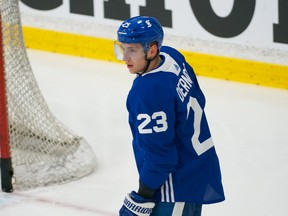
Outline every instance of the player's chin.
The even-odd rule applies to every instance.
[[[133,70],[129,70],[129,73],[132,74],[137,74],[137,72]]]

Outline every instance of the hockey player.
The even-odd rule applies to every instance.
[[[218,158],[213,143],[204,110],[205,104],[205,98],[200,88],[194,72],[192,68],[178,51],[170,47],[162,45],[164,33],[161,25],[158,20],[152,17],[137,16],[124,21],[120,26],[117,32],[118,39],[114,45],[115,52],[117,59],[124,60],[130,73],[137,75],[127,98],[127,107],[129,114],[129,122],[133,137],[133,148],[137,167],[139,174],[139,187],[137,191],[133,191],[126,196],[122,207],[119,212],[121,216],[147,215],[156,216],[201,216],[202,204],[208,204],[220,202],[225,199],[221,180],[221,175]]]

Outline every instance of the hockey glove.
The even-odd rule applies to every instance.
[[[125,197],[123,205],[119,212],[119,215],[122,216],[148,216],[152,213],[153,207],[154,209],[155,203],[150,199],[146,199],[137,194],[135,191],[133,191]]]

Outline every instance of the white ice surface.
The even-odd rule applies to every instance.
[[[16,191],[10,194],[0,192],[0,216],[18,216],[22,215],[37,216],[88,216],[92,215],[105,216],[116,216],[126,193],[138,187],[138,178],[131,147],[131,136],[127,120],[127,112],[125,106],[126,97],[134,76],[130,75],[124,65],[101,61],[32,50],[28,50],[30,61],[35,75],[41,90],[51,110],[59,120],[78,134],[86,138],[93,148],[98,158],[98,168],[94,173],[80,180],[57,186],[36,189],[28,191]],[[221,163],[224,187],[226,194],[226,201],[222,203],[203,206],[203,216],[286,216],[288,211],[288,91],[209,78],[199,77],[199,81],[206,96],[207,102],[206,112],[215,144]]]

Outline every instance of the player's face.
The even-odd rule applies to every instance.
[[[147,63],[145,59],[145,55],[143,47],[141,44],[130,44],[122,43],[117,45],[118,47],[119,48],[115,47],[115,51],[117,58],[117,59],[125,61],[125,62],[130,73],[135,74],[140,72],[143,71],[146,66]]]

